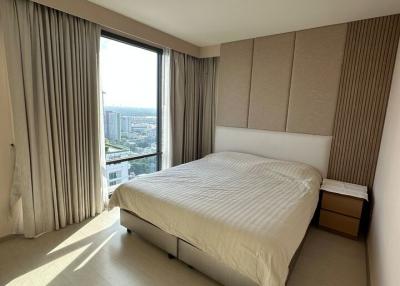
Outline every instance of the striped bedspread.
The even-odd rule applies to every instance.
[[[140,176],[116,189],[110,201],[110,207],[118,206],[131,211],[169,233],[185,240],[244,275],[249,277],[261,285],[284,285],[288,272],[289,263],[304,236],[318,202],[318,192],[321,181],[321,177],[318,171],[305,164],[274,160],[247,154],[231,152],[223,152],[209,155],[202,159],[152,174]]]

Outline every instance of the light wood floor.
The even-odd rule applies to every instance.
[[[46,234],[36,239],[14,238],[0,243],[0,285],[128,285],[176,285],[180,286],[189,285],[217,285],[216,283],[177,260],[169,260],[165,253],[146,243],[134,234],[128,235],[125,229],[119,225],[119,216],[118,209],[114,209],[82,224],[70,226],[62,230]],[[307,237],[300,256],[288,284],[292,286],[351,286],[366,286],[366,276],[364,246],[364,242],[354,241],[317,229],[312,228]]]

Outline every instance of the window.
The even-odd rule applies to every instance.
[[[121,177],[122,172],[119,170],[120,171],[110,172],[109,175],[109,180],[113,180]]]
[[[162,50],[111,34],[103,31],[100,44],[100,62],[101,84],[103,102],[104,140],[106,160],[106,167],[108,186],[114,186],[132,179],[138,175],[154,172],[160,169],[161,163],[161,138],[160,134],[161,124],[161,87],[161,62]]]

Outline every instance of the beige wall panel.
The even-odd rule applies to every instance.
[[[285,34],[256,38],[254,41],[253,64],[250,99],[248,125],[249,128],[270,130],[275,131],[285,131],[290,85],[291,74],[293,61],[293,56],[295,33],[287,33]]]
[[[289,132],[314,134],[323,135],[331,135],[333,127],[343,55],[346,36],[347,24],[337,25],[307,30],[296,32],[295,48],[289,104],[288,115],[286,130]]]
[[[221,50],[219,72],[219,74],[217,108],[217,125],[236,127],[247,127],[248,112],[251,76],[252,65],[253,39],[240,41],[221,45]]]

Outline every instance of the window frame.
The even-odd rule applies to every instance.
[[[118,164],[127,161],[139,160],[144,158],[153,157],[157,157],[157,171],[161,170],[162,162],[162,87],[162,61],[163,49],[152,46],[135,40],[112,33],[104,30],[101,30],[101,37],[116,41],[136,47],[140,48],[157,53],[157,131],[156,133],[157,149],[155,153],[133,156],[111,160],[106,161],[106,165]]]

